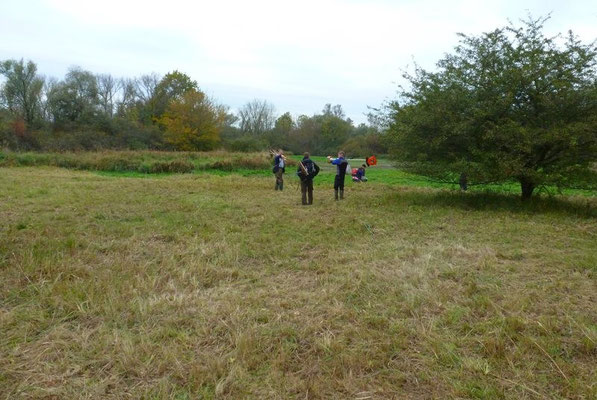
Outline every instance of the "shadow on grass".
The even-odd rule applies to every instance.
[[[447,207],[473,211],[506,211],[514,213],[535,214],[554,214],[590,218],[597,218],[597,197],[556,197],[536,196],[529,200],[522,201],[520,195],[487,192],[475,193],[465,193],[444,190],[442,191],[403,191],[398,194],[393,194],[391,197],[407,204],[429,207]]]

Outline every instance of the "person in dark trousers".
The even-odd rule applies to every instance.
[[[330,156],[327,157],[329,162],[334,165],[336,165],[336,174],[334,184],[335,200],[342,199],[344,198],[344,183],[346,171],[348,164],[345,158],[345,154],[342,150],[338,152],[338,157],[334,159]]]
[[[275,174],[276,180],[275,190],[283,191],[283,175],[285,171],[285,164],[286,158],[283,153],[283,149],[279,149],[277,154],[274,158],[274,164],[273,173]]]
[[[297,170],[297,174],[301,181],[301,187],[302,205],[313,205],[313,178],[318,174],[320,170],[319,166],[310,159],[310,154],[306,151],[303,158],[299,164]]]

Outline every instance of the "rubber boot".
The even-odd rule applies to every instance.
[[[340,192],[340,198],[341,200],[344,199],[344,190],[341,189]]]
[[[279,184],[277,181],[275,185],[275,190],[277,191],[279,188]]]
[[[335,199],[337,202],[338,198],[338,189],[335,189]]]
[[[279,190],[282,191],[283,189],[283,183],[280,183],[279,186]]]

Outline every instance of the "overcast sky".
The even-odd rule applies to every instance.
[[[0,59],[23,58],[35,61],[41,74],[62,78],[70,66],[78,66],[96,73],[110,73],[119,77],[132,77],[151,72],[163,74],[176,69],[189,75],[198,82],[202,90],[234,110],[254,98],[265,99],[273,103],[278,113],[312,114],[321,110],[326,103],[340,104],[355,122],[364,122],[368,106],[379,106],[384,100],[393,98],[403,69],[416,62],[431,69],[437,60],[457,43],[456,33],[479,34],[525,17],[529,12],[534,16],[553,15],[546,28],[548,33],[566,32],[571,28],[585,43],[597,39],[597,0],[564,1],[398,0],[274,0],[152,1],[105,0],[101,1],[67,0],[0,0]]]

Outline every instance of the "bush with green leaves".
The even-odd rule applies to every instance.
[[[400,160],[403,168],[442,180],[453,180],[464,172],[473,184],[514,180],[520,183],[523,198],[529,198],[537,187],[548,184],[564,187],[579,184],[573,177],[586,174],[597,159],[597,47],[595,43],[583,44],[570,32],[567,37],[546,37],[542,28],[547,18],[530,19],[520,27],[509,26],[478,36],[460,35],[461,39],[455,50],[437,63],[437,72],[430,72],[418,67],[413,75],[404,74],[411,87],[401,89],[400,98],[390,104],[390,135],[394,155]]]

